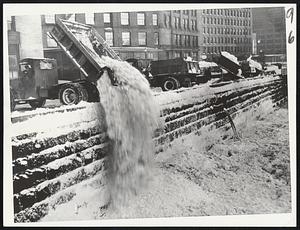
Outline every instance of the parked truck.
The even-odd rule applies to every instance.
[[[148,78],[152,87],[161,87],[163,91],[167,91],[177,89],[181,87],[189,87],[195,84],[204,83],[209,80],[209,76],[204,71],[200,69],[199,64],[197,61],[181,58],[177,58],[173,59],[165,60],[152,61],[150,65],[150,71],[151,77],[148,76]]]
[[[81,77],[68,82],[60,83],[58,81],[57,65],[56,60],[47,58],[28,58],[21,60],[19,78],[10,80],[11,109],[13,110],[16,104],[29,103],[33,108],[42,107],[45,103],[46,99],[60,99],[61,103],[67,105],[72,104],[76,104],[83,100],[91,102],[95,101],[99,101],[99,94],[95,84],[104,71],[107,71],[113,85],[117,84],[112,71],[106,67],[100,57],[104,55],[121,61],[118,55],[108,46],[106,42],[97,32],[92,26],[74,22],[58,19],[53,29],[49,34],[57,43],[67,55],[70,59],[81,71]]]

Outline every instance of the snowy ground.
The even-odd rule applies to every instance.
[[[271,213],[284,213],[291,212],[291,204],[289,158],[288,112],[285,107],[267,114],[261,113],[246,115],[241,119],[247,118],[247,122],[240,120],[237,125],[241,140],[232,139],[232,129],[224,133],[214,131],[200,136],[192,135],[187,136],[183,139],[176,140],[168,150],[155,156],[155,162],[148,188],[143,188],[140,193],[129,201],[127,206],[104,209],[99,209],[103,204],[103,190],[90,188],[82,192],[70,202],[62,205],[53,210],[40,221],[81,220],[112,218],[170,217],[189,216],[223,215]]]

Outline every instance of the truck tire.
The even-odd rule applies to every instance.
[[[39,108],[44,106],[46,102],[46,99],[45,98],[41,98],[36,100],[30,101],[28,102],[33,109]]]
[[[86,89],[85,88],[85,87],[78,83],[73,83],[71,84],[67,84],[63,85],[59,91],[59,98],[61,103],[65,105],[70,105],[77,104],[81,101],[87,101],[88,99],[88,94]]]
[[[164,91],[174,90],[178,88],[179,88],[179,84],[178,80],[174,79],[176,78],[170,77],[168,78],[163,82],[162,89]]]

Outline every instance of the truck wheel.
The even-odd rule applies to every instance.
[[[167,78],[164,82],[162,88],[163,92],[164,91],[174,90],[178,88],[179,83],[175,78],[169,77],[171,78]]]
[[[37,100],[31,101],[29,101],[30,106],[34,109],[39,108],[44,106],[46,102],[46,99],[42,98]]]
[[[68,105],[77,104],[81,101],[87,101],[88,99],[88,95],[87,91],[82,85],[75,83],[73,84],[67,84],[63,85],[59,92],[59,98],[61,103],[65,105]]]

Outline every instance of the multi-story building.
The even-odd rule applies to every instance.
[[[202,33],[201,53],[206,56],[210,59],[212,55],[217,53],[220,51],[226,51],[231,53],[239,58],[245,58],[251,54],[251,13],[250,9],[205,9],[200,12]]]
[[[58,72],[60,76],[71,76],[80,74],[65,54],[47,34],[53,28],[56,18],[66,19],[92,25],[114,50],[119,53],[121,59],[126,60],[130,58],[135,58],[151,60],[165,59],[190,56],[196,60],[200,60],[206,56],[208,60],[220,51],[227,51],[237,56],[249,56],[251,52],[251,11],[248,9],[209,9],[205,10],[185,10],[134,12],[94,13],[62,14],[42,15],[40,23],[42,31],[42,44],[45,57],[51,57],[56,59],[59,64]]]
[[[252,8],[252,26],[253,34],[255,38],[254,45],[256,47],[254,50],[256,55],[261,52],[268,56],[278,57],[282,56],[282,60],[286,58],[286,34],[285,15],[285,11],[283,7],[272,7],[265,8]]]

